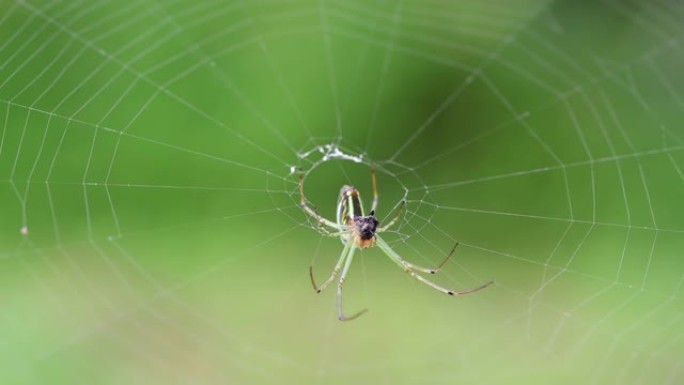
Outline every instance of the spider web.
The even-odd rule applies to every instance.
[[[1,377],[4,383],[229,383],[447,383],[462,382],[495,383],[680,383],[683,377],[684,207],[684,101],[682,4],[670,1],[371,2],[79,1],[0,2],[0,139]],[[402,199],[408,204],[397,225],[383,236],[406,260],[430,267],[440,262],[456,241],[461,243],[456,254],[434,280],[453,289],[466,289],[495,278],[496,284],[481,292],[454,300],[408,278],[376,249],[359,252],[345,287],[345,309],[369,308],[371,312],[350,324],[336,321],[334,293],[312,294],[307,269],[312,263],[318,280],[328,274],[342,249],[339,240],[325,236],[299,206],[298,171],[304,170],[306,196],[322,215],[333,219],[340,185],[356,185],[370,205],[370,165],[378,170],[379,218],[386,223]]]

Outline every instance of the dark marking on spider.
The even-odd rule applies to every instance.
[[[369,216],[358,216],[354,218],[354,224],[361,240],[365,241],[373,239],[377,230],[379,224],[379,220],[374,216],[374,211],[371,211]]]

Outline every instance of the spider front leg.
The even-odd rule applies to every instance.
[[[379,199],[379,197],[377,187],[377,183],[375,169],[372,165],[371,167],[371,175],[373,194],[373,199],[371,208],[371,212],[372,212],[376,211]]]
[[[320,293],[327,288],[327,287],[338,275],[347,256],[348,258],[349,250],[352,246],[352,242],[347,242],[344,247],[340,256],[330,276],[321,286],[317,286],[313,274],[313,266],[310,266],[310,277],[312,285],[314,289],[317,293]]]
[[[312,208],[307,204],[307,200],[304,194],[304,175],[303,171],[300,171],[299,181],[300,199],[300,205],[305,212],[316,219],[320,225],[324,225],[336,230],[340,231],[342,230],[338,224],[325,218],[321,216]]]
[[[403,200],[402,200],[394,216],[390,221],[388,224],[377,229],[377,232],[384,232],[397,222],[405,208],[406,204],[407,203]]]
[[[437,273],[446,262],[453,254],[458,244],[457,243],[445,260],[435,269],[429,269],[415,265],[406,261],[397,254],[384,240],[377,236],[376,237],[376,244],[380,249],[406,272],[412,277],[425,284],[445,294],[456,296],[473,293],[483,289],[492,284],[495,281],[491,281],[472,289],[457,291],[443,287],[417,274],[416,271],[431,274]]]
[[[363,314],[368,311],[368,309],[364,309],[358,312],[351,316],[347,317],[344,315],[342,305],[342,289],[350,266],[353,259],[354,252],[356,248],[355,245],[355,239],[350,239],[347,243],[351,243],[352,245],[350,249],[339,280],[337,290],[337,297],[338,319],[341,321],[349,321],[357,318]]]
[[[353,259],[353,255],[356,247],[354,240],[350,240],[346,244],[330,276],[321,286],[317,286],[314,280],[312,266],[310,268],[310,275],[312,286],[317,293],[321,293],[337,276],[339,274],[344,262],[344,267],[337,286],[337,297],[338,319],[341,321],[347,321],[355,319],[367,311],[367,309],[364,309],[349,317],[345,316],[342,309],[342,290],[348,271]]]
[[[428,274],[436,274],[448,261],[454,253],[459,243],[456,243],[450,252],[444,260],[435,268],[427,268],[416,265],[406,261],[404,261],[405,265],[411,269],[419,271]]]

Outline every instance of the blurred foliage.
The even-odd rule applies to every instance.
[[[622,1],[465,1],[449,2],[387,1],[203,2],[142,0],[118,2],[0,2],[0,305],[0,382],[41,384],[262,383],[678,383],[684,378],[682,328],[684,144],[681,6],[675,2],[637,3]],[[348,312],[369,306],[370,312],[352,323],[335,320],[335,289],[314,296],[306,271],[312,262],[318,280],[328,275],[342,248],[339,240],[323,236],[300,209],[296,167],[305,170],[307,199],[325,216],[333,219],[337,194],[343,183],[358,187],[370,205],[369,165],[378,168],[381,219],[387,218],[402,198],[408,201],[406,213],[388,240],[407,259],[426,266],[436,264],[457,240],[459,253],[434,280],[458,290],[495,278],[497,284],[476,295],[453,299],[409,279],[376,249],[358,254],[344,290]],[[322,157],[327,144],[363,161]]]

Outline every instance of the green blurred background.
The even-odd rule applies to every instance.
[[[680,383],[684,380],[684,153],[684,78],[681,71],[684,6],[678,2],[594,1],[200,1],[5,1],[0,4],[0,384],[65,384],[474,383],[483,384]],[[324,279],[343,250],[339,240],[323,236],[298,206],[297,166],[305,170],[307,198],[323,215],[333,219],[340,185],[358,186],[370,204],[370,164],[378,168],[380,219],[387,219],[402,197],[409,202],[397,228],[383,235],[404,258],[424,266],[437,264],[457,240],[462,246],[435,281],[457,290],[495,279],[495,285],[471,296],[451,299],[409,278],[376,248],[357,253],[343,296],[348,314],[367,306],[369,313],[350,323],[336,321],[334,288],[316,296],[307,277],[311,263],[318,281]]]

